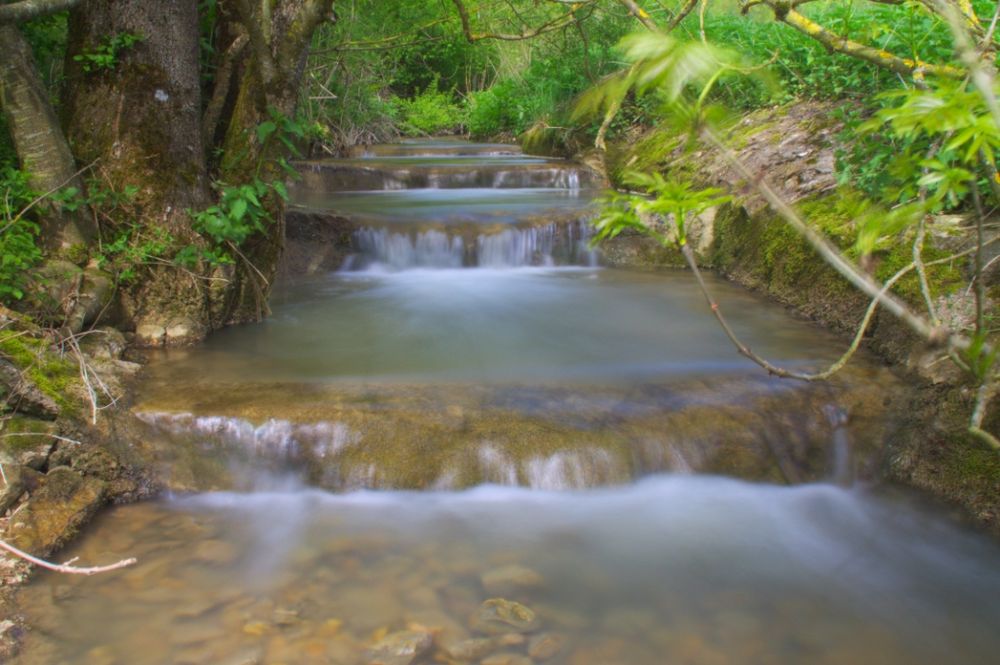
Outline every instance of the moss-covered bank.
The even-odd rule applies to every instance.
[[[820,259],[816,252],[770,209],[755,191],[710,150],[686,150],[685,138],[665,129],[653,129],[634,140],[614,146],[607,155],[607,173],[618,185],[627,170],[658,170],[670,177],[727,188],[736,199],[694,222],[690,232],[701,263],[727,278],[770,297],[845,337],[845,349],[870,302]],[[909,424],[888,444],[883,463],[885,478],[926,490],[964,509],[979,523],[1000,535],[1000,456],[965,433],[973,402],[972,390],[950,366],[890,315],[878,312],[867,331],[866,344],[887,361],[903,369],[916,389],[909,408]],[[766,177],[785,199],[796,204],[802,215],[850,254],[856,233],[854,218],[861,195],[837,185],[834,166],[834,139],[837,129],[831,118],[831,108],[815,103],[800,103],[750,114],[730,131],[729,142],[752,171]],[[680,255],[643,236],[624,234],[603,247],[612,264],[649,268],[684,267]],[[946,317],[963,317],[968,309],[966,265],[956,262],[929,267],[931,287]],[[882,281],[913,261],[910,243],[901,242],[868,258],[867,268]],[[947,255],[962,240],[933,234],[923,257],[929,262]],[[917,278],[911,274],[899,281],[895,292],[919,307],[921,299]],[[1000,419],[993,417],[986,424],[987,431],[998,432]]]
[[[147,460],[118,434],[121,410],[128,402],[128,380],[140,366],[122,359],[127,342],[121,333],[107,328],[75,336],[36,326],[28,317],[0,308],[0,470],[0,539],[39,557],[47,557],[70,541],[84,524],[106,503],[130,501],[149,496],[155,489]],[[12,599],[15,588],[25,580],[30,569],[22,560],[0,553],[0,662],[12,653],[22,629]]]

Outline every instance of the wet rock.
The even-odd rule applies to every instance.
[[[227,633],[222,626],[213,623],[201,622],[182,622],[173,626],[170,635],[170,642],[175,645],[186,646],[202,644],[206,645],[224,638]]]
[[[337,592],[337,600],[340,607],[348,608],[349,611],[344,613],[344,619],[356,634],[366,634],[382,626],[389,625],[399,625],[403,617],[403,610],[392,592],[391,588],[381,587],[364,587],[352,585],[340,588]]]
[[[455,643],[469,638],[469,634],[466,628],[447,614],[437,609],[419,609],[406,612],[404,617],[408,628],[427,631],[432,633],[439,644],[450,643]]]
[[[4,464],[3,469],[7,484],[0,489],[0,517],[10,509],[14,507],[23,494],[30,491],[40,483],[43,475],[27,467]]]
[[[564,648],[566,641],[566,637],[558,633],[542,633],[532,638],[529,643],[528,648],[528,655],[533,659],[537,661],[542,661],[550,659],[557,655]]]
[[[368,665],[408,665],[430,650],[433,645],[433,636],[428,632],[407,630],[389,634],[382,638],[367,652]]]
[[[14,416],[3,423],[3,431],[0,435],[0,463],[7,465],[22,465],[38,471],[44,470],[54,446],[58,441],[52,436],[58,433],[59,427],[56,423],[20,416]]]
[[[175,319],[170,321],[154,320],[149,320],[139,323],[136,328],[135,337],[135,345],[144,347],[177,346],[190,345],[203,339],[206,333],[204,326],[193,320]]]
[[[497,639],[497,644],[504,647],[521,646],[528,640],[524,635],[517,633],[507,633],[499,636]]]
[[[477,632],[490,634],[521,633],[531,632],[538,627],[539,621],[535,612],[523,604],[501,598],[493,598],[484,602],[474,614],[470,621],[471,627]]]
[[[504,652],[492,655],[481,660],[481,665],[533,665],[533,661],[528,657],[521,654]]]
[[[0,358],[0,401],[5,402],[17,412],[48,420],[53,420],[60,414],[60,408],[52,398],[46,394],[14,365],[6,359]]]
[[[507,595],[541,588],[544,584],[544,578],[537,572],[527,567],[515,564],[511,564],[494,569],[483,574],[480,579],[485,590],[492,595]]]
[[[272,620],[275,625],[284,627],[293,625],[300,622],[299,611],[285,608],[278,608],[273,613]]]
[[[114,282],[110,275],[95,268],[87,268],[83,272],[79,288],[76,293],[75,303],[66,319],[65,325],[74,333],[80,332],[84,327],[93,323],[108,309],[114,294]]]
[[[127,346],[127,342],[123,333],[113,328],[98,328],[81,337],[79,344],[82,352],[89,357],[99,360],[120,360]]]
[[[206,599],[204,600],[194,600],[187,602],[184,606],[177,608],[174,612],[174,617],[178,619],[188,620],[193,619],[198,619],[205,616],[219,605],[218,601]]]
[[[493,652],[497,647],[496,640],[489,638],[472,638],[453,642],[441,644],[441,649],[451,658],[461,661],[473,661],[481,659]]]
[[[262,621],[251,621],[243,626],[242,631],[245,634],[254,637],[259,637],[267,634],[270,630],[270,626]]]
[[[104,501],[107,484],[95,478],[85,478],[67,468],[60,467],[46,474],[14,521],[8,527],[9,538],[16,547],[39,556],[45,556],[66,543],[83,523],[89,520]]]

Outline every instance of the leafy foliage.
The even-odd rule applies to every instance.
[[[687,243],[687,223],[691,215],[696,215],[732,199],[719,188],[699,188],[690,183],[664,179],[659,173],[649,174],[631,171],[625,175],[626,183],[646,193],[645,196],[613,193],[604,199],[604,206],[600,215],[594,223],[596,231],[594,243],[615,237],[628,228],[654,238],[664,246],[674,245],[681,247]],[[663,221],[671,224],[669,230],[663,231]]]
[[[30,271],[41,259],[41,251],[36,243],[40,229],[37,223],[24,215],[22,210],[36,197],[29,187],[27,174],[5,166],[0,172],[0,302],[8,303],[23,298]]]
[[[452,94],[438,90],[438,80],[434,79],[425,90],[411,99],[395,98],[392,103],[395,107],[400,127],[406,135],[430,135],[456,132],[465,122],[465,110],[453,101]]]
[[[145,40],[144,36],[126,32],[122,32],[105,38],[91,51],[78,54],[73,57],[74,61],[80,63],[82,70],[87,73],[113,69],[118,65],[120,53]]]

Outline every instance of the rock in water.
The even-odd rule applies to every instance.
[[[566,640],[565,636],[557,633],[542,633],[531,639],[528,648],[528,654],[533,660],[542,661],[551,659],[561,651],[565,644]]]
[[[544,578],[537,572],[524,566],[513,564],[494,569],[483,574],[480,579],[485,590],[492,595],[510,594],[537,589],[544,585]]]
[[[408,630],[392,633],[379,640],[368,652],[367,656],[369,665],[409,665],[432,648],[433,642],[433,635],[428,632]]]
[[[514,653],[507,653],[505,652],[492,655],[482,660],[480,665],[533,665],[533,661],[529,658],[523,655]]]
[[[469,621],[472,629],[478,632],[490,634],[519,633],[531,632],[538,627],[539,621],[534,611],[522,604],[501,598],[485,600]]]
[[[443,644],[442,648],[450,658],[460,661],[474,661],[479,660],[488,655],[497,648],[495,640],[488,638],[472,638],[450,643]]]

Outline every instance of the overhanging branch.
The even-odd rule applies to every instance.
[[[0,23],[19,23],[67,10],[78,4],[82,0],[22,0],[14,3],[0,5]]]
[[[485,32],[478,33],[473,30],[471,18],[463,0],[451,0],[457,11],[461,22],[463,33],[470,43],[489,39],[501,41],[520,41],[533,38],[545,33],[560,29],[574,23],[579,13],[584,9],[593,9],[595,0],[573,4],[567,12],[550,20],[535,28],[522,30],[521,34],[515,33]],[[561,2],[557,4],[566,4]]]

